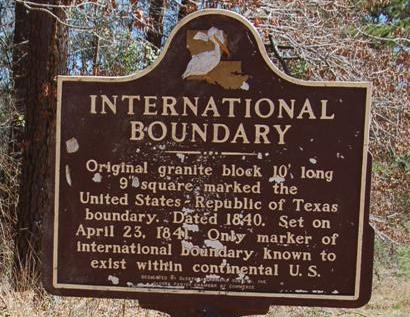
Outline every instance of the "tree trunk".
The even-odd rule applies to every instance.
[[[66,62],[67,52],[65,44],[66,34],[65,27],[56,21],[50,14],[30,9],[24,19],[16,19],[15,32],[17,42],[20,38],[29,40],[23,65],[25,72],[24,76],[19,77],[19,72],[15,73],[16,87],[16,99],[24,106],[25,124],[23,147],[23,163],[21,176],[20,195],[17,213],[16,246],[16,286],[22,286],[22,277],[28,277],[31,281],[37,277],[41,266],[40,260],[43,215],[52,211],[51,193],[53,189],[51,176],[53,168],[52,163],[52,146],[55,134],[55,121],[56,87],[55,76],[66,72]],[[26,10],[21,3],[16,3],[16,14]],[[42,3],[60,4],[59,0],[45,1],[36,1]],[[58,9],[54,9],[53,14],[61,15]]]
[[[149,15],[151,23],[151,26],[147,33],[147,40],[158,48],[160,48],[162,44],[163,28],[163,21],[165,9],[166,0],[151,0],[150,5],[149,11]]]
[[[25,89],[26,71],[27,67],[28,33],[27,31],[28,25],[26,21],[28,17],[27,11],[23,5],[15,5],[15,27],[13,41],[13,68],[14,90],[15,95],[14,102],[17,113],[20,114],[24,113],[24,97],[26,94]],[[10,156],[15,157],[21,150],[24,134],[24,130],[21,124],[19,124],[20,118],[16,117],[11,124],[9,140],[9,147],[8,151]]]

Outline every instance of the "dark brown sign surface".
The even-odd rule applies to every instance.
[[[137,298],[143,306],[170,312],[176,316],[200,316],[205,310],[217,316],[235,316],[267,311],[269,304],[279,304],[353,307],[363,305],[370,298],[373,248],[373,235],[368,223],[369,166],[367,150],[370,89],[368,83],[307,82],[296,80],[281,73],[272,65],[254,28],[237,14],[221,11],[203,11],[190,16],[179,23],[157,63],[144,72],[127,77],[112,78],[92,77],[59,77],[58,110],[55,169],[55,206],[46,238],[46,284],[52,293],[64,295]]]

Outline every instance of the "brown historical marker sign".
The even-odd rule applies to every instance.
[[[175,316],[234,316],[266,312],[270,304],[356,307],[368,302],[371,290],[373,235],[368,223],[369,169],[370,163],[367,152],[370,97],[369,83],[325,82],[305,82],[284,75],[273,66],[255,29],[243,18],[231,12],[210,10],[195,13],[184,19],[176,28],[158,61],[146,71],[127,77],[59,77],[55,169],[55,204],[46,235],[46,284],[51,293],[63,295],[135,298],[144,306],[169,312]]]

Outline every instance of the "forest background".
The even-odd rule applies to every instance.
[[[125,75],[144,69],[155,60],[175,24],[188,13],[205,8],[221,8],[235,11],[247,17],[257,28],[264,40],[272,61],[283,71],[294,77],[309,80],[371,81],[373,85],[373,98],[371,118],[370,151],[373,156],[371,211],[370,222],[376,233],[373,297],[368,305],[356,310],[289,307],[272,307],[268,316],[410,316],[410,97],[410,0],[404,0],[310,0],[306,1],[290,0],[236,0],[232,1],[214,0],[88,0],[50,0],[46,1],[0,0],[0,316],[158,316],[162,314],[141,309],[137,301],[76,298],[65,298],[48,295],[42,288],[39,273],[41,268],[40,247],[43,214],[48,210],[47,188],[50,181],[50,156],[55,120],[55,76],[59,74],[82,75]]]

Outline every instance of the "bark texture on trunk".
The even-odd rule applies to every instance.
[[[149,12],[149,16],[151,20],[151,27],[147,33],[147,40],[158,48],[160,48],[162,44],[163,30],[163,22],[166,4],[166,0],[151,0],[150,5]]]
[[[14,91],[14,104],[17,111],[20,114],[24,113],[24,106],[26,91],[26,83],[25,85],[26,78],[28,42],[28,26],[26,22],[28,16],[26,8],[22,5],[15,5],[15,27],[13,41],[13,69]],[[8,152],[11,157],[19,156],[24,136],[24,130],[17,116],[13,121],[11,125],[9,138],[10,139]]]
[[[24,111],[25,123],[23,146],[23,163],[21,176],[20,195],[17,213],[17,222],[15,246],[16,250],[16,282],[21,281],[21,273],[30,278],[36,278],[41,268],[41,251],[42,227],[44,213],[52,213],[52,205],[51,196],[53,191],[51,175],[53,170],[52,157],[52,151],[55,134],[56,75],[66,73],[66,64],[67,50],[65,45],[66,33],[65,27],[59,23],[50,15],[44,12],[33,10],[29,10],[24,19],[16,19],[15,31],[17,40],[28,39],[23,66],[24,75],[16,79],[16,97]],[[26,9],[20,3],[16,3],[16,16]],[[58,0],[48,1],[37,1],[44,3],[60,4]],[[55,9],[54,14],[60,14],[59,9]],[[15,76],[19,75],[18,71]]]

